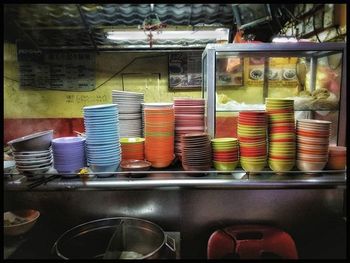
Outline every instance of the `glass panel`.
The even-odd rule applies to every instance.
[[[263,79],[264,67],[264,59],[260,56],[243,56],[237,53],[219,53],[218,51],[216,62],[216,132],[215,137],[237,137],[237,122],[238,112],[242,110],[264,110],[264,83]]]
[[[337,144],[337,139],[342,67],[342,52],[329,50],[319,51],[301,51],[271,52],[267,53],[251,51],[253,52],[216,52],[216,82],[215,89],[216,97],[215,124],[216,130],[215,137],[236,137],[237,117],[240,110],[265,110],[265,97],[276,98],[290,98],[295,100],[296,119],[306,118],[313,119],[327,120],[332,121],[331,144]]]

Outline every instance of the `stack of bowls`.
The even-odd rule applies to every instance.
[[[344,170],[346,167],[346,147],[338,146],[329,146],[329,152],[328,159],[327,168],[333,170]]]
[[[110,174],[104,172],[115,172],[119,165],[121,160],[119,136],[118,115],[118,109],[116,104],[105,104],[103,105],[99,105],[84,107],[84,119],[86,139],[87,160],[90,167],[94,172],[100,172],[104,173],[96,176],[103,177],[110,176]]]
[[[145,139],[143,138],[137,137],[133,137],[131,138],[122,138],[120,139],[122,154],[122,161],[125,160],[143,160],[145,159],[144,152],[144,143]]]
[[[16,164],[16,169],[20,172],[25,174],[28,179],[36,179],[44,177],[43,173],[47,172],[52,166],[53,160],[51,146],[49,149],[41,151],[27,151],[13,152],[14,157]]]
[[[217,138],[211,140],[214,167],[218,170],[223,171],[227,171],[234,170],[236,167],[238,163],[238,140],[235,138]]]
[[[53,138],[53,130],[39,132],[15,139],[8,142],[13,152],[14,159],[16,164],[16,169],[20,172],[24,174],[28,179],[35,179],[43,177],[45,172],[47,172],[52,166],[53,158],[52,153],[51,142]]]
[[[240,157],[240,161],[242,168],[246,171],[251,172],[260,171],[266,166],[267,152],[267,130],[266,111],[240,111],[238,118],[238,126],[237,131],[239,142]]]
[[[58,172],[62,174],[63,177],[75,177],[75,173],[82,168],[86,166],[85,145],[85,138],[81,137],[63,137],[57,138],[52,140],[52,146],[54,163],[54,167]]]
[[[294,107],[294,101],[287,99],[280,99],[266,98],[266,109],[268,117],[269,125],[269,165],[272,170],[278,172],[288,171],[292,169],[295,165],[295,130]]]
[[[175,122],[175,153],[181,161],[181,136],[185,134],[194,133],[199,133],[204,132],[204,115],[205,99],[180,98],[174,98]]]
[[[146,160],[152,163],[152,167],[159,168],[163,168],[169,166],[172,162],[174,158],[174,135],[175,119],[174,112],[173,103],[144,103],[145,129],[145,154]]]
[[[211,169],[211,164],[212,158],[210,136],[206,133],[194,133],[192,134],[188,134],[182,135],[181,140],[182,161],[182,165],[184,170],[195,171],[203,171]]]
[[[119,113],[119,121],[120,137],[142,137],[142,116],[141,105],[144,101],[144,94],[142,93],[131,92],[112,90],[112,102],[118,105]]]
[[[302,119],[297,121],[297,166],[299,170],[305,171],[309,171],[322,170],[326,166],[328,159],[329,141],[331,125],[331,122],[319,120]]]

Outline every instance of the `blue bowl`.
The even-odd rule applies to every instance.
[[[117,164],[108,165],[104,165],[92,164],[90,165],[90,169],[94,172],[98,172],[96,173],[103,172],[116,172],[120,164],[121,163],[117,163]],[[112,173],[110,174],[106,173],[108,174],[97,174],[97,177],[109,177],[113,175]]]

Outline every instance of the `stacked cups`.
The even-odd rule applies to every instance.
[[[151,162],[152,167],[159,168],[163,168],[169,166],[172,162],[174,158],[174,135],[175,121],[173,103],[144,103],[145,133],[145,156],[147,161]]]
[[[230,171],[235,169],[238,163],[238,140],[235,138],[217,138],[211,140],[212,145],[213,161],[214,166],[217,170],[226,171]]]
[[[269,165],[272,170],[278,172],[288,171],[292,169],[295,165],[295,130],[294,107],[294,101],[286,99],[280,99],[266,98],[266,110],[268,115],[269,127]]]
[[[317,120],[303,119],[301,120],[297,120],[297,165],[298,169],[303,171],[322,170],[326,165],[328,160],[329,140],[331,126],[331,122],[327,121]]]
[[[96,176],[103,177],[112,175],[104,172],[115,172],[119,166],[121,160],[119,136],[118,115],[118,109],[116,104],[106,104],[104,105],[100,105],[84,107],[84,121],[86,137],[87,160],[92,171],[97,172],[101,172],[103,173]]]
[[[62,137],[58,138],[52,140],[52,146],[54,163],[54,167],[58,172],[62,174],[63,177],[73,177],[77,176],[73,173],[86,166],[85,145],[85,138],[81,137]]]
[[[238,125],[237,132],[239,141],[240,155],[240,162],[243,169],[250,172],[255,171],[260,171],[266,166],[267,152],[267,130],[266,111],[240,111],[238,118]]]

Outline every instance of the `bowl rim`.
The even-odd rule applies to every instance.
[[[24,209],[20,210],[8,211],[4,212],[4,214],[7,213],[11,213],[16,214],[17,212],[30,211],[34,211],[35,215],[34,218],[31,219],[25,222],[14,225],[6,226],[5,225],[2,227],[7,228],[11,228],[25,225],[33,222],[39,218],[40,214],[41,213],[37,210],[31,209]]]
[[[51,134],[49,133],[53,134],[54,130],[46,130],[48,131],[43,131],[34,133],[21,137],[14,139],[8,142],[9,143],[6,143],[11,145],[15,143],[22,142],[39,137],[44,135]]]

